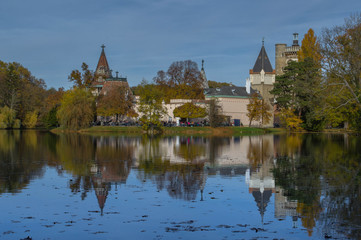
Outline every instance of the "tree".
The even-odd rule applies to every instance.
[[[301,125],[303,122],[300,118],[300,117],[296,115],[292,109],[283,108],[279,114],[282,126],[289,130],[300,130],[302,129]]]
[[[271,94],[275,95],[275,99],[279,108],[286,108],[293,107],[295,103],[294,92],[294,83],[297,76],[297,73],[298,63],[293,61],[290,61],[286,67],[284,69],[284,74],[277,76],[276,77],[276,81],[275,81],[273,90],[270,91]]]
[[[62,98],[61,105],[57,113],[57,116],[61,125],[64,127],[75,130],[88,127],[90,126],[94,119],[95,111],[95,100],[92,94],[89,90],[78,88],[74,88],[74,89],[67,91]]]
[[[185,104],[174,109],[173,113],[175,117],[186,118],[188,122],[189,117],[190,118],[201,118],[206,116],[207,114],[206,109],[202,107],[197,106],[192,103],[185,103]]]
[[[116,116],[116,122],[118,122],[118,116],[121,115],[125,116],[126,115],[134,115],[134,111],[133,106],[134,99],[132,94],[127,86],[121,85],[122,86],[117,86],[110,88],[107,92],[100,95],[97,104],[97,114],[100,116]]]
[[[23,125],[27,128],[34,128],[36,126],[38,118],[38,113],[36,110],[32,112],[28,112],[25,117],[25,119],[23,123]]]
[[[60,106],[62,98],[64,94],[64,88],[60,88],[57,90],[53,88],[50,88],[50,89],[46,91],[46,97],[42,107],[39,113],[39,119],[41,120],[41,124],[46,128],[57,127],[59,124],[57,117],[57,112]]]
[[[9,107],[6,106],[0,109],[0,128],[13,128],[16,122],[16,113],[14,109],[9,108]]]
[[[160,120],[165,113],[165,109],[163,107],[162,103],[163,95],[157,86],[153,84],[148,84],[144,79],[139,88],[139,104],[138,111],[140,112],[141,116],[140,120],[143,124],[143,129],[150,133],[161,132],[162,130],[162,125]]]
[[[156,77],[153,80],[159,87],[164,94],[164,97],[167,102],[170,98],[183,99],[204,99],[203,89],[202,88],[203,78],[200,72],[196,63],[190,60],[185,61],[181,61],[173,62],[169,67],[167,72],[161,71],[158,72]]]
[[[70,75],[68,77],[69,81],[73,83],[75,87],[82,88],[89,87],[94,80],[95,78],[94,73],[93,73],[88,69],[88,65],[87,64],[83,62],[81,67],[82,71],[82,73],[78,70],[77,69],[72,71]]]
[[[221,126],[224,121],[224,117],[222,114],[222,109],[219,103],[218,99],[214,99],[216,98],[209,100],[208,114],[208,118],[210,126],[213,128]]]
[[[324,92],[327,97],[327,104],[328,112],[333,115],[332,121],[342,120],[342,117],[334,117],[340,114],[337,113],[343,112],[343,114],[349,122],[354,122],[354,119],[357,119],[361,112],[361,14],[358,13],[346,19],[344,25],[325,29],[322,34],[322,42],[321,46],[323,57],[324,79],[325,79],[324,88]],[[358,128],[360,124],[354,124],[354,127]]]
[[[249,119],[249,127],[250,127],[253,120],[256,121],[262,121],[262,124],[266,124],[269,123],[270,119],[271,119],[272,115],[270,111],[271,109],[270,105],[266,103],[262,98],[261,100],[259,96],[257,93],[253,93],[250,99],[249,105],[248,103],[247,108],[248,111],[247,116]]]
[[[11,63],[0,62],[0,106],[6,106],[11,109],[15,110],[17,119],[24,122],[27,112],[40,111],[43,105],[46,91],[45,89],[46,87],[45,83],[42,79],[38,79],[31,75],[30,71],[24,67],[20,64],[15,62]]]
[[[311,58],[317,66],[321,67],[321,62],[322,58],[320,44],[316,37],[312,28],[310,28],[306,34],[305,34],[301,44],[301,48],[298,53],[298,61],[303,62],[307,58]]]
[[[274,89],[269,93],[274,94],[278,109],[291,109],[303,120],[305,129],[310,130],[321,130],[324,125],[324,120],[322,104],[323,102],[323,97],[320,93],[321,89],[321,82],[320,69],[312,58],[307,57],[301,62],[290,61],[284,70],[284,74],[276,77],[276,82],[274,85]]]

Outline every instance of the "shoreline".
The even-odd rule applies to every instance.
[[[162,135],[168,136],[175,135],[192,135],[215,136],[231,136],[254,135],[260,135],[270,133],[277,133],[286,132],[286,130],[281,128],[263,128],[241,127],[220,127],[216,128],[206,127],[164,127]],[[51,132],[56,133],[69,133],[73,132],[85,134],[117,134],[138,135],[142,135],[147,133],[140,127],[131,126],[127,127],[121,126],[96,126],[88,128],[79,130],[69,130],[58,128],[50,130]]]

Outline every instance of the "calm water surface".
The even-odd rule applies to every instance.
[[[0,239],[22,239],[29,236],[33,239],[348,239],[361,239],[361,137],[339,134],[269,135],[245,137],[209,137],[181,136],[161,138],[118,136],[55,135],[47,132],[35,131],[0,131]]]

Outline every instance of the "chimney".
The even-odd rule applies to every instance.
[[[246,90],[247,94],[250,94],[250,80],[248,77],[246,80]]]
[[[293,42],[292,46],[299,46],[298,39],[298,33],[294,33],[293,36]]]
[[[118,80],[118,73],[120,72],[116,71],[116,77]]]

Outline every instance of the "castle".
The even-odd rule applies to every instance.
[[[275,72],[277,76],[283,74],[284,67],[287,66],[288,62],[291,61],[298,61],[298,57],[297,54],[300,49],[300,47],[298,41],[298,33],[294,33],[293,36],[293,42],[292,46],[286,46],[288,45],[283,43],[279,44],[275,44],[275,54],[276,70]]]
[[[128,81],[127,83],[127,78],[125,77],[118,76],[119,72],[117,70],[115,78],[114,76],[113,78],[112,71],[109,67],[107,59],[105,53],[104,49],[105,47],[103,44],[101,47],[102,49],[101,54],[98,61],[97,67],[95,73],[95,80],[92,84],[91,89],[92,87],[92,93],[95,97],[101,94],[106,94],[107,90],[108,92],[110,88],[117,86],[124,86],[128,88],[129,88]]]

